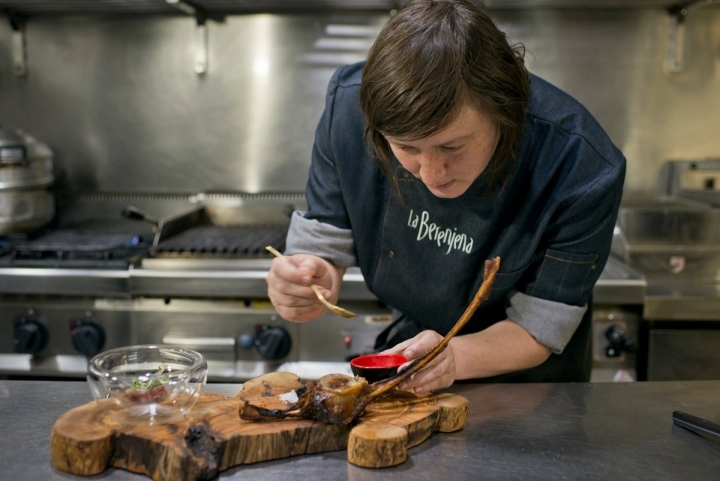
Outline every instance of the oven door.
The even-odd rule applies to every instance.
[[[712,283],[694,283],[688,281],[651,287],[645,301],[641,334],[642,344],[644,350],[641,360],[643,359],[642,372],[646,380],[703,380],[720,379],[720,284]]]
[[[711,380],[720,379],[720,321],[649,321],[644,323],[642,336],[646,338],[647,353],[646,358],[647,362],[645,378],[649,381],[696,380]]]

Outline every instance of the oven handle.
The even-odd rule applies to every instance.
[[[236,339],[231,337],[180,337],[169,335],[162,338],[163,344],[168,344],[195,350],[207,352],[230,352],[235,351]]]

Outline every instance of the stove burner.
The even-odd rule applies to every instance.
[[[48,231],[36,236],[8,236],[3,243],[4,250],[0,259],[0,266],[7,267],[63,267],[74,268],[85,267],[122,269],[137,261],[149,251],[149,242],[145,239],[152,239],[152,234],[145,234],[114,232],[102,232],[91,230],[69,230]]]
[[[131,265],[151,255],[152,233],[141,234],[129,232],[103,231],[88,229],[57,229],[31,235],[10,235],[0,238],[0,267],[90,268],[126,269]],[[288,225],[257,225],[225,226],[199,225],[180,232],[160,242],[152,256],[162,258],[227,259],[267,258],[271,256],[264,248],[269,244],[279,250],[284,250]]]

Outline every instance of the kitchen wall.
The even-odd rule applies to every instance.
[[[0,126],[23,128],[49,144],[55,152],[59,171],[58,190],[68,192],[157,193],[300,191],[304,188],[315,125],[322,111],[327,82],[337,65],[362,60],[379,28],[389,16],[381,14],[305,15],[230,15],[224,23],[209,22],[209,71],[203,76],[193,72],[195,25],[189,17],[135,16],[61,16],[31,17],[26,24],[28,75],[17,78],[13,72],[10,24],[0,21]],[[711,6],[692,9],[686,20],[684,67],[680,73],[669,73],[666,68],[670,20],[663,9],[534,9],[490,10],[493,17],[512,40],[526,45],[528,69],[571,93],[588,107],[629,159],[626,192],[655,192],[662,166],[669,159],[720,158],[720,9]]]

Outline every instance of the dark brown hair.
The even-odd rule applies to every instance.
[[[397,192],[397,183],[392,166],[393,154],[384,135],[400,139],[415,140],[437,133],[454,121],[467,103],[487,115],[497,126],[499,133],[498,145],[485,173],[490,187],[498,183],[503,185],[514,164],[525,119],[525,111],[530,98],[529,77],[523,61],[524,47],[509,45],[505,35],[482,10],[463,0],[420,0],[411,2],[386,23],[368,54],[360,89],[360,105],[366,117],[365,136],[382,172],[391,179]]]

